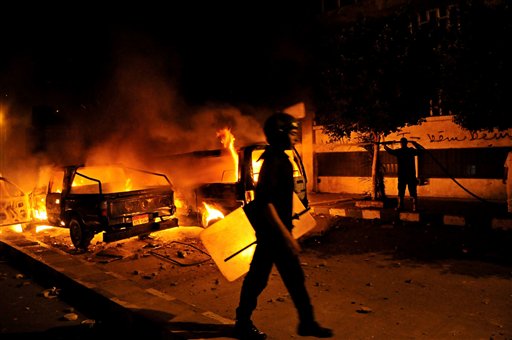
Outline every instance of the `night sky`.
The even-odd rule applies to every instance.
[[[137,55],[160,64],[159,74],[172,80],[187,103],[200,104],[211,101],[235,104],[272,105],[293,99],[303,84],[305,56],[303,48],[307,23],[315,13],[315,7],[301,2],[287,1],[278,2],[260,1],[252,3],[231,1],[186,1],[166,3],[160,2],[123,3],[117,6],[97,5],[93,2],[72,2],[64,6],[48,5],[28,6],[5,10],[1,24],[2,52],[0,58],[1,86],[2,94],[35,105],[67,101],[98,101],[109,80],[129,56]]]

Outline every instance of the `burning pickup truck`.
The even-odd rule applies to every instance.
[[[155,231],[176,227],[179,223],[175,216],[176,208],[174,201],[174,189],[167,176],[163,174],[120,166],[87,166],[80,165],[55,168],[50,175],[45,196],[47,221],[52,225],[69,228],[71,240],[74,246],[79,249],[87,249],[95,234],[103,232],[103,242],[109,242],[116,241],[134,236],[146,235]]]

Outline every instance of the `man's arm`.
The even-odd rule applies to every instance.
[[[385,144],[382,144],[385,150],[390,153],[392,154],[394,150],[390,148]]]
[[[420,155],[420,153],[421,153],[426,149],[420,145],[420,144],[415,141],[414,141],[409,142],[412,144],[415,150],[415,155]]]
[[[272,226],[278,230],[282,236],[285,243],[296,256],[300,251],[301,253],[301,248],[297,240],[293,237],[291,233],[286,227],[279,216],[275,207],[272,203],[267,203],[265,207],[265,213],[268,219]]]
[[[415,148],[420,151],[425,150],[425,148],[415,141],[411,141],[411,143],[414,147]]]

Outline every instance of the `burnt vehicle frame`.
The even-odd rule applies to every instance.
[[[206,221],[205,216],[208,210],[204,207],[203,202],[226,214],[238,208],[246,205],[254,199],[254,193],[262,161],[259,158],[269,144],[262,142],[243,146],[237,149],[238,162],[236,170],[236,181],[216,181],[197,184],[188,193],[188,200],[186,200],[185,207],[178,209],[180,221],[184,223],[193,223],[203,227],[207,227],[216,220]],[[287,151],[294,168],[294,183],[295,191],[300,199],[306,207],[308,206],[307,191],[306,187],[307,179],[301,157],[296,149],[294,148]],[[176,161],[178,159],[185,159],[191,163],[206,158],[218,158],[227,152],[222,149],[214,149],[216,150],[195,151],[190,153],[177,155],[169,157],[168,160]],[[223,173],[222,178],[226,175]]]
[[[99,233],[103,233],[103,242],[112,242],[136,236],[144,236],[155,231],[167,229],[178,226],[178,220],[175,216],[174,191],[173,186],[165,174],[127,167],[119,164],[97,166],[73,165],[60,167],[56,167],[52,172],[47,186],[45,203],[48,222],[54,226],[65,227],[69,229],[72,243],[77,249],[87,249],[93,237]],[[154,183],[143,185],[130,178],[126,173],[139,176]],[[113,171],[106,175],[105,171]]]
[[[0,226],[6,226],[20,224],[26,224],[30,222],[31,218],[29,196],[17,185],[4,177],[0,176]]]

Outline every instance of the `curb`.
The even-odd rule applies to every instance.
[[[316,206],[312,208],[313,213],[318,214],[329,215],[333,217],[352,219],[375,220],[380,220],[384,222],[394,222],[399,221],[417,223],[423,222],[428,223],[436,223],[448,226],[455,226],[462,227],[478,225],[483,225],[494,230],[512,230],[512,217],[500,217],[484,216],[465,214],[450,214],[419,212],[397,212],[392,209],[367,208],[361,207],[362,208],[352,207],[347,208],[341,207],[337,208],[321,207]]]
[[[123,326],[125,332],[131,335],[151,336],[156,339],[200,339],[206,330],[210,336],[215,328],[224,330],[227,335],[234,322],[214,313],[183,302],[170,295],[154,289],[144,289],[129,280],[115,273],[104,271],[96,266],[76,258],[62,251],[55,249],[19,234],[12,238],[0,240],[0,250],[22,267],[27,268],[39,280],[47,284],[58,284],[62,291],[62,298],[67,299],[85,311],[90,310],[87,306],[94,306],[94,310],[88,312],[112,323],[118,323]],[[211,339],[230,339],[222,337],[216,337],[206,336]]]

